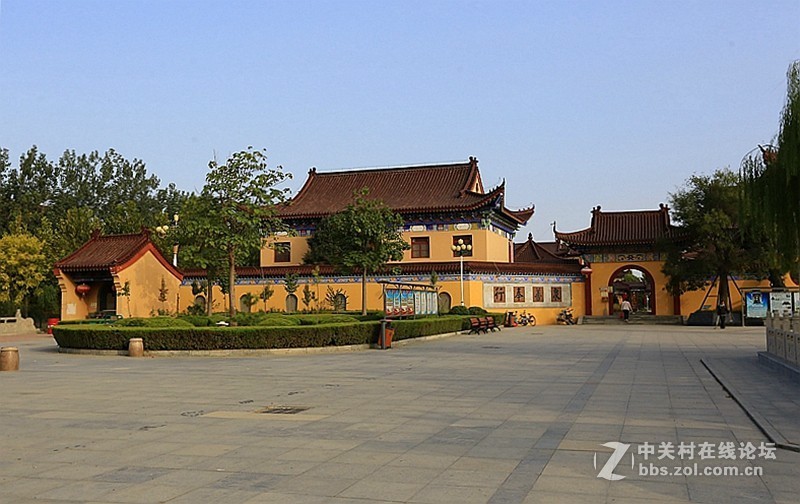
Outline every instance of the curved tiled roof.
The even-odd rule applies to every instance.
[[[130,262],[148,251],[152,252],[156,258],[160,262],[175,275],[180,277],[180,273],[163,256],[150,239],[150,232],[144,228],[139,234],[109,235],[101,236],[98,230],[93,232],[91,238],[73,253],[55,263],[54,268],[64,272],[96,271],[115,270],[127,266]]]
[[[548,247],[533,240],[532,234],[528,233],[528,241],[514,244],[514,263],[524,263],[539,264],[543,263],[562,264],[570,264],[577,263],[575,259],[568,259],[555,254],[557,243],[547,243]]]
[[[676,229],[670,223],[669,208],[662,204],[658,210],[625,211],[615,212],[602,212],[600,206],[593,209],[590,228],[568,233],[560,232],[554,230],[556,238],[574,247],[599,246],[644,245],[654,245],[658,240],[666,238],[675,238],[677,234]]]
[[[123,263],[135,256],[137,252],[149,242],[149,234],[144,229],[141,233],[135,234],[101,236],[97,230],[87,242],[71,254],[55,263],[55,267],[63,271],[82,270],[95,270],[106,269]]]
[[[502,212],[516,222],[523,224],[533,215],[533,208],[514,211],[503,208],[505,188],[504,183],[488,192],[484,191],[476,157],[472,157],[466,162],[458,163],[344,171],[321,173],[312,168],[304,185],[296,196],[278,211],[281,218],[318,218],[342,211],[351,203],[353,193],[364,188],[369,188],[369,197],[381,200],[392,210],[401,214],[428,212],[467,211],[498,203]]]

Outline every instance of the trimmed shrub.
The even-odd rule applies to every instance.
[[[438,334],[452,333],[470,328],[469,318],[458,316],[448,315],[446,316],[419,319],[401,320],[392,320],[391,325],[395,330],[394,340],[400,340]]]
[[[130,338],[143,338],[146,350],[218,350],[316,347],[338,345],[373,344],[377,342],[381,323],[376,321],[304,325],[299,325],[301,317],[293,316],[270,315],[263,317],[260,323],[271,326],[255,326],[219,327],[215,326],[191,327],[188,321],[180,320],[188,326],[174,327],[153,327],[114,325],[58,325],[53,328],[53,335],[60,347],[67,348],[126,350]],[[447,316],[392,321],[396,340],[461,331],[470,328],[469,317],[451,315]]]
[[[263,327],[275,327],[300,326],[301,324],[300,320],[295,317],[291,317],[280,315],[272,315],[261,318],[257,325]]]
[[[113,326],[122,327],[148,327],[152,328],[169,327],[193,327],[193,324],[188,321],[182,319],[170,317],[154,317],[150,318],[136,318],[120,319],[114,322]]]
[[[57,325],[108,325],[116,322],[116,320],[110,319],[83,319],[79,320],[75,320],[59,321]]]
[[[348,315],[336,314],[316,314],[312,315],[301,315],[291,317],[298,320],[300,325],[313,325],[339,323],[355,323],[360,321],[356,318]]]
[[[380,323],[372,322],[355,324],[332,324],[308,326],[282,327],[177,327],[165,328],[76,326],[60,328],[53,335],[61,348],[72,348],[126,350],[130,338],[143,338],[146,350],[209,350],[316,347],[335,345],[373,344],[377,341]]]
[[[189,322],[192,326],[199,327],[205,327],[213,325],[210,317],[203,315],[182,315],[177,318]]]
[[[452,306],[449,313],[452,315],[468,315],[470,314],[469,310],[465,307],[459,305],[459,306]]]
[[[471,306],[473,307],[469,307],[468,312],[470,315],[483,316],[487,315],[488,313],[486,310],[481,307],[475,306]]]

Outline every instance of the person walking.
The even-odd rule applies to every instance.
[[[720,329],[725,329],[726,325],[726,319],[729,312],[727,307],[725,301],[720,301],[717,307],[717,313],[719,324]]]
[[[631,313],[632,308],[631,304],[628,300],[627,298],[624,298],[620,306],[621,309],[623,313],[624,322],[629,323],[630,311]]]

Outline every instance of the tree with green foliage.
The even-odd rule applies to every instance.
[[[288,294],[294,294],[299,286],[299,276],[295,273],[291,273],[285,275],[284,281],[284,285],[285,289]]]
[[[323,218],[318,224],[313,236],[308,241],[309,251],[304,260],[308,263],[327,263],[346,273],[357,271],[362,275],[362,314],[367,315],[366,291],[367,276],[381,269],[390,261],[402,261],[404,251],[411,247],[402,237],[403,218],[384,205],[382,201],[368,198],[369,192],[368,187],[354,193],[354,202],[341,212]]]
[[[742,199],[747,219],[745,223],[749,229],[764,230],[779,257],[779,264],[788,265],[796,271],[800,262],[800,60],[791,63],[787,73],[787,97],[781,116],[780,128],[777,136],[775,148],[763,147],[758,155],[746,158],[742,163],[741,174],[743,180],[742,191]]]
[[[121,288],[117,292],[116,294],[118,298],[123,297],[125,298],[128,311],[128,317],[131,318],[131,310],[130,306],[131,292],[130,281],[125,281]]]
[[[262,289],[258,296],[264,304],[264,313],[268,312],[268,300],[272,297],[274,293],[274,289],[267,283]]]
[[[192,244],[203,241],[206,247],[225,257],[227,268],[227,283],[231,300],[236,299],[235,292],[236,264],[244,257],[250,257],[261,248],[264,238],[282,231],[290,231],[277,214],[277,205],[286,201],[290,190],[275,187],[292,176],[283,172],[280,166],[274,169],[268,169],[266,151],[249,148],[231,155],[224,164],[218,164],[216,160],[209,161],[209,171],[206,177],[206,183],[200,195],[207,216],[189,224],[184,217],[181,226],[185,227],[184,233],[190,236]],[[229,302],[229,317],[233,317],[236,311],[235,302]]]
[[[217,242],[208,240],[205,233],[216,225],[212,211],[212,202],[199,195],[191,194],[186,200],[181,208],[180,226],[173,228],[174,233],[173,237],[180,246],[179,251],[181,267],[202,269],[206,271],[206,281],[201,284],[206,300],[206,315],[211,316],[213,312],[214,294],[214,286],[224,284],[223,279],[226,275],[226,255]]]
[[[7,234],[0,239],[0,300],[11,301],[16,307],[21,307],[25,298],[41,284],[50,268],[43,251],[44,243],[33,235],[26,233],[18,233],[14,234]]]
[[[305,311],[309,311],[312,304],[316,299],[316,294],[313,292],[308,284],[305,284],[302,291],[302,297],[301,299],[305,307]]]
[[[673,240],[663,245],[667,255],[663,269],[668,278],[667,289],[674,295],[691,290],[704,289],[715,276],[719,282],[718,299],[728,301],[728,280],[733,273],[765,276],[767,268],[764,262],[763,243],[749,240],[749,235],[743,232],[740,224],[740,207],[738,199],[739,177],[728,169],[716,170],[713,175],[694,175],[689,178],[684,188],[670,195],[674,221],[677,228]]]

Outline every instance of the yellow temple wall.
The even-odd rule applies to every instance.
[[[472,235],[472,256],[465,256],[465,260],[474,261],[510,262],[510,254],[511,240],[489,229],[480,229],[476,223],[460,225],[468,225],[469,229],[456,229],[455,225],[448,225],[446,230],[405,231],[402,235],[404,240],[411,245],[411,238],[429,237],[429,249],[430,257],[424,258],[411,258],[412,253],[410,249],[404,252],[403,262],[432,262],[459,261],[458,256],[454,257],[451,247],[455,236]],[[262,267],[275,266],[287,266],[303,264],[303,258],[308,250],[308,236],[277,236],[268,238],[260,253],[260,263]],[[272,245],[277,242],[289,242],[291,249],[289,262],[276,263],[274,259],[274,249]]]
[[[599,316],[609,315],[609,307],[608,300],[602,297],[603,289],[608,289],[613,274],[621,268],[635,267],[647,271],[653,278],[654,285],[653,290],[655,294],[655,315],[674,315],[674,299],[665,289],[667,280],[662,270],[663,261],[632,261],[630,262],[591,262],[592,272],[591,276],[592,316]]]
[[[715,310],[718,302],[717,294],[719,285],[715,285],[709,297],[701,307],[703,300],[711,283],[710,281],[704,289],[686,292],[681,295],[681,309],[684,316],[699,310]],[[740,279],[735,282],[730,279],[728,283],[731,299],[731,311],[737,312],[742,310],[742,298],[736,286],[743,290],[758,288],[770,289],[770,284],[768,280]]]
[[[303,264],[303,258],[309,249],[307,236],[275,236],[267,239],[260,252],[260,264],[262,267],[273,266],[287,266]],[[290,261],[275,263],[275,250],[273,246],[275,242],[282,243],[286,242],[290,244]]]
[[[148,251],[138,260],[115,275],[114,280],[116,291],[120,293],[126,282],[129,282],[131,293],[130,299],[123,296],[117,296],[117,313],[127,318],[132,317],[148,317],[161,311],[168,313],[174,313],[178,310],[180,291],[180,280],[176,277],[154,256],[152,252]],[[166,300],[162,303],[159,299],[162,278],[167,289]]]
[[[77,284],[70,279],[66,274],[61,273],[57,278],[61,292],[61,320],[79,320],[87,318],[90,311],[89,306],[94,304],[96,311],[98,290],[95,288],[82,298],[75,291]]]

